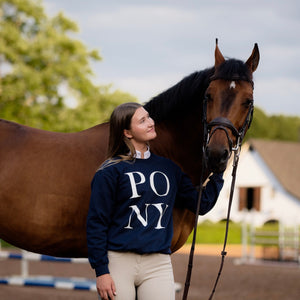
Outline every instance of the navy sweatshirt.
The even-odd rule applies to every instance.
[[[108,264],[107,250],[118,251],[128,251],[141,254],[148,253],[162,253],[169,254],[173,231],[172,210],[176,201],[176,206],[183,207],[195,212],[197,204],[198,194],[191,181],[174,162],[166,158],[160,157],[152,153],[148,159],[137,159],[133,162],[123,161],[106,167],[96,172],[92,182],[92,189],[90,201],[90,206],[87,219],[87,240],[89,261],[97,276],[109,273]],[[223,184],[222,174],[213,174],[202,194],[200,214],[206,214],[215,204]]]

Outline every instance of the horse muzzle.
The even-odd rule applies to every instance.
[[[233,150],[235,150],[236,146],[230,136],[229,130],[236,139],[236,145],[238,139],[239,133],[231,122],[227,119],[222,117],[218,117],[213,120],[208,124],[207,129],[208,129],[207,134],[206,144],[204,150],[204,154],[207,167],[210,171],[218,173],[222,172],[226,169],[228,161],[231,155]]]
[[[207,145],[204,152],[205,158],[205,160],[207,167],[211,172],[218,173],[224,172],[227,166],[228,161],[231,155],[231,151],[228,147],[227,145]]]

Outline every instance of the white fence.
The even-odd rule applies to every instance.
[[[267,249],[273,247],[276,252],[274,258],[274,252],[272,259],[276,259],[279,261],[297,261],[300,265],[300,249],[299,228],[299,224],[295,224],[293,227],[289,226],[285,226],[283,223],[279,223],[278,230],[273,231],[265,230],[264,231],[254,227],[252,224],[247,224],[245,221],[242,226],[242,256],[239,262],[252,262],[256,260],[255,255],[255,248],[258,244],[262,246],[266,253],[264,258],[268,259]]]

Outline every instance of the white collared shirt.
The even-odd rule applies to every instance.
[[[144,153],[144,159],[148,159],[151,155],[150,148],[148,147],[146,151]],[[141,159],[142,157],[142,153],[140,151],[136,150],[135,149],[136,153],[135,158]]]

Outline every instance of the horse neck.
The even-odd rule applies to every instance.
[[[200,176],[202,168],[202,151],[203,131],[201,122],[199,122],[199,116],[197,119],[198,114],[194,114],[187,116],[179,121],[177,120],[166,122],[161,122],[156,125],[157,137],[151,144],[151,151],[161,156],[167,157],[177,163],[185,173],[189,175],[195,185],[199,185]]]
[[[153,98],[143,106],[149,113],[152,118],[157,122],[164,122],[170,120],[170,115],[174,117],[177,116],[180,118],[180,123],[182,117],[190,114],[191,110],[198,106],[201,106],[201,102],[204,96],[204,94],[210,82],[210,78],[214,71],[214,68],[210,68],[199,72],[195,72],[184,78],[179,82],[170,88],[158,95]]]
[[[195,72],[186,77],[169,89],[150,100],[144,107],[154,119],[156,123],[156,128],[158,135],[156,139],[151,143],[151,148],[153,152],[171,159],[177,163],[191,178],[194,184],[199,184],[199,180],[202,166],[202,154],[203,132],[202,124],[201,120],[202,116],[202,102],[206,90],[210,82],[210,78],[214,72],[214,68],[210,68],[199,72]]]

